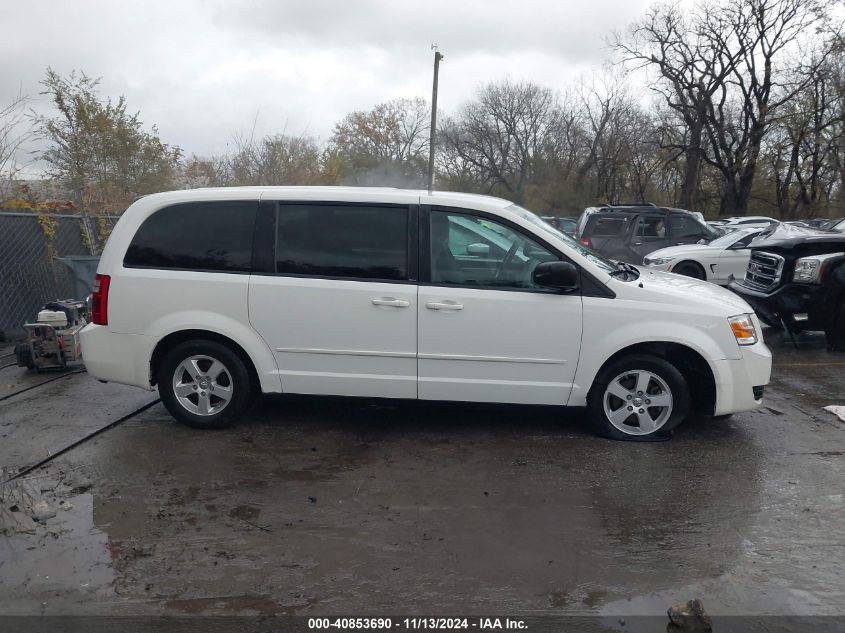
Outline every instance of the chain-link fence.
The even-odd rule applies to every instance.
[[[85,299],[74,295],[73,274],[57,257],[95,254],[99,252],[105,232],[109,232],[118,218],[0,211],[0,336],[10,339],[22,334],[22,323],[34,320],[40,306],[51,300],[69,298]]]

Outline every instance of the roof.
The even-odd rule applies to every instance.
[[[511,206],[513,202],[504,199],[486,195],[436,190],[430,193],[426,190],[383,187],[329,186],[247,186],[245,187],[221,187],[178,190],[153,194],[144,197],[153,199],[165,198],[170,202],[177,202],[181,200],[211,199],[217,197],[228,199],[248,198],[284,200],[316,200],[322,198],[334,200],[366,201],[369,197],[374,202],[395,202],[443,204],[458,204],[463,203],[499,208]]]
[[[590,207],[586,210],[592,214],[604,212],[611,213],[627,212],[636,213],[652,213],[656,212],[671,213],[682,213],[695,215],[695,212],[687,210],[665,206],[657,206],[650,204],[621,204],[619,205],[605,205]]]

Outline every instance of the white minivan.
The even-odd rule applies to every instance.
[[[770,375],[771,355],[761,338],[760,323],[747,303],[733,293],[705,282],[604,259],[524,209],[505,200],[480,195],[373,188],[313,187],[258,187],[179,191],[146,196],[130,206],[114,228],[99,264],[92,305],[92,322],[80,334],[87,371],[98,379],[158,390],[172,416],[196,428],[220,428],[235,422],[257,392],[537,404],[588,408],[590,422],[599,433],[619,440],[664,437],[693,410],[718,417],[758,406]]]

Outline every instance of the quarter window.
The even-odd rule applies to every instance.
[[[585,230],[584,234],[593,237],[613,237],[622,235],[626,220],[625,218],[600,217],[597,218],[589,231]]]
[[[532,239],[502,224],[477,216],[439,211],[432,211],[430,215],[430,246],[431,282],[440,285],[454,285],[500,289],[541,289],[531,280],[534,269],[540,262],[558,260],[557,256]]]
[[[277,222],[276,257],[276,272],[285,274],[383,280],[404,280],[408,278],[408,208],[404,206],[369,206],[322,204],[284,204],[279,207]]]
[[[253,238],[257,203],[246,201],[213,201],[179,204],[163,208],[146,219],[135,234],[124,258],[124,265],[131,267],[201,270],[228,272],[248,272],[251,268]]]

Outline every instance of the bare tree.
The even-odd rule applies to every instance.
[[[17,154],[21,147],[31,135],[32,127],[26,116],[26,108],[28,101],[28,96],[21,94],[11,100],[7,105],[0,107],[0,198],[5,197],[8,193],[3,185],[10,185],[19,167]]]
[[[682,134],[663,139],[670,142],[664,146],[684,157],[683,175],[677,205],[683,208],[696,209],[699,179],[705,155],[705,134],[707,113],[714,96],[722,88],[738,62],[740,55],[739,51],[724,51],[728,38],[729,26],[712,4],[700,5],[687,17],[679,5],[671,4],[657,5],[648,10],[644,18],[633,25],[627,37],[616,36],[613,45],[624,61],[634,67],[648,67],[656,69],[659,79],[652,82],[651,87],[660,97],[664,104],[677,113],[685,128]]]
[[[228,156],[213,156],[207,159],[193,154],[185,162],[181,171],[181,183],[188,188],[214,187],[227,186],[233,184],[229,169]]]
[[[813,77],[828,56],[830,46],[810,61],[801,50],[830,16],[828,0],[709,0],[700,4],[686,19],[678,6],[662,5],[650,10],[645,19],[634,25],[628,38],[617,37],[614,44],[624,60],[632,64],[657,69],[659,78],[652,84],[668,106],[678,113],[686,127],[683,134],[674,136],[676,148],[685,158],[684,176],[678,203],[682,206],[694,207],[703,161],[721,174],[720,212],[727,215],[745,214],[751,195],[762,145],[767,132],[789,103],[813,82]]]
[[[583,189],[589,175],[592,183],[591,195],[606,201],[615,201],[627,191],[625,185],[627,168],[632,148],[632,136],[639,134],[635,128],[642,120],[636,121],[638,113],[637,108],[627,91],[626,85],[617,74],[594,75],[589,82],[582,80],[579,89],[580,104],[584,129],[585,149],[575,177],[575,189]]]
[[[514,83],[507,80],[500,83],[485,86],[480,89],[476,98],[463,106],[455,118],[446,119],[441,129],[442,147],[449,158],[447,163],[464,175],[468,175],[486,192],[507,195],[522,203],[528,186],[533,183],[544,151],[547,146],[556,108],[556,100],[551,90],[532,83]]]
[[[712,35],[713,45],[723,63],[732,65],[732,72],[708,103],[706,133],[711,148],[706,160],[721,173],[723,186],[720,213],[726,215],[742,215],[746,213],[753,186],[763,141],[769,128],[791,101],[811,84],[815,75],[828,58],[829,47],[807,63],[801,53],[800,46],[825,17],[826,4],[815,0],[733,0],[720,12],[730,27],[728,39],[723,40],[723,30]]]
[[[313,185],[321,182],[321,150],[314,138],[306,135],[294,136],[283,134],[270,135],[258,140],[241,134],[235,137],[235,151],[227,160],[228,170],[227,179],[234,185]]]
[[[328,148],[328,156],[342,164],[338,167],[346,181],[360,185],[381,185],[422,186],[427,170],[429,143],[429,109],[426,101],[421,98],[410,99],[395,99],[375,106],[367,111],[356,111],[349,114],[336,124]]]
[[[841,53],[813,73],[810,84],[789,103],[781,117],[774,124],[764,150],[771,167],[776,203],[783,218],[815,215],[822,203],[827,203],[839,179],[837,160],[845,135],[841,92],[843,73],[843,58]]]

